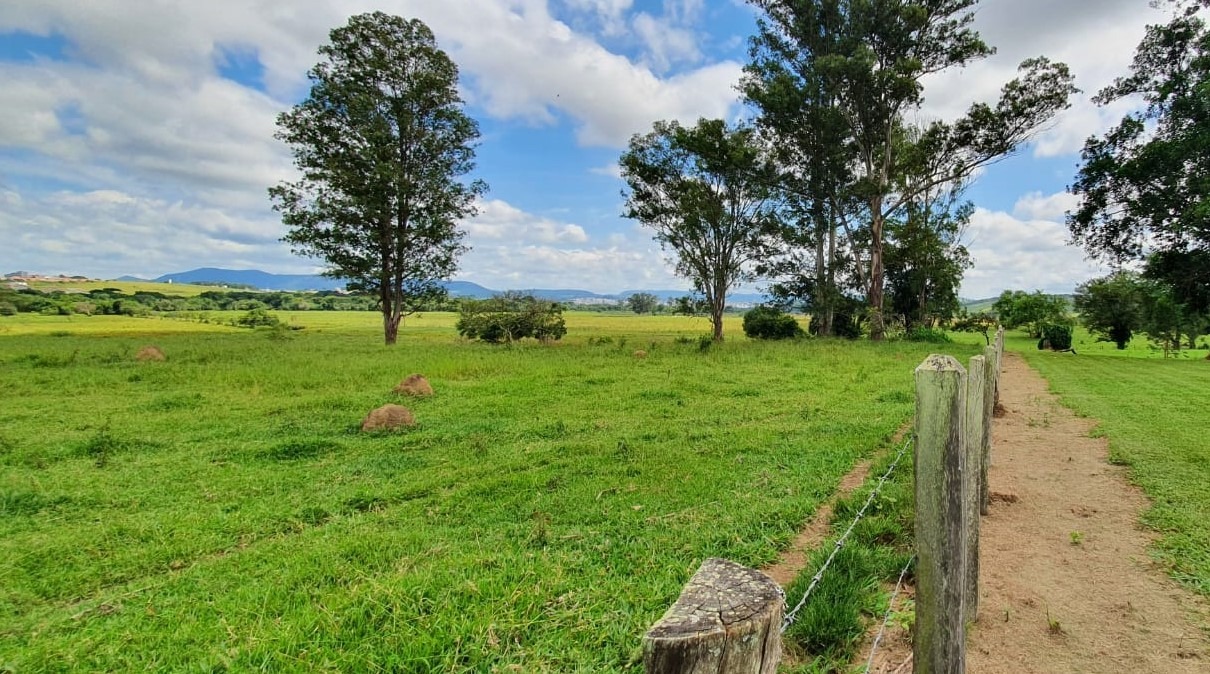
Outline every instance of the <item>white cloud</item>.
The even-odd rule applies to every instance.
[[[500,200],[488,200],[480,204],[480,214],[464,224],[471,249],[462,260],[460,278],[498,289],[533,287],[576,288],[608,293],[637,288],[687,288],[688,284],[674,275],[658,245],[644,228],[633,228],[599,237],[591,237],[583,227],[532,214]]]
[[[583,228],[577,224],[561,223],[527,213],[501,200],[490,200],[479,203],[479,214],[464,225],[473,246],[476,241],[505,241],[522,245],[531,243],[552,244],[580,244],[588,241],[588,236]]]
[[[1051,293],[1069,293],[1080,283],[1108,272],[1103,266],[1086,259],[1082,249],[1067,245],[1068,232],[1061,220],[1052,217],[1065,202],[1062,194],[1044,197],[1040,195],[1027,195],[1019,201],[1012,214],[977,208],[967,231],[967,246],[974,261],[974,267],[965,274],[961,290],[962,297],[979,298],[995,296],[1005,289],[1040,290]]]
[[[1036,157],[1054,157],[1078,152],[1088,136],[1104,132],[1134,106],[1131,102],[1117,103],[1103,110],[1090,99],[1116,77],[1126,74],[1146,23],[1163,22],[1167,15],[1135,0],[1019,0],[981,3],[974,24],[987,43],[997,48],[997,54],[963,69],[947,71],[925,79],[926,100],[923,112],[926,118],[954,119],[974,102],[992,103],[998,98],[1000,87],[1016,75],[1016,67],[1022,60],[1040,55],[1068,64],[1082,93],[1073,96],[1071,108],[1059,114],[1037,137],[1031,150]]]
[[[1063,221],[1067,212],[1077,208],[1079,201],[1079,196],[1066,192],[1061,192],[1049,195],[1044,195],[1039,192],[1034,192],[1025,195],[1018,199],[1013,209],[1013,215],[1018,218],[1033,220]]]
[[[702,54],[697,45],[697,37],[693,31],[676,25],[669,19],[655,17],[647,13],[639,13],[633,20],[634,29],[645,45],[647,57],[652,68],[658,72],[665,72],[674,65],[680,63],[696,63],[702,59]]]

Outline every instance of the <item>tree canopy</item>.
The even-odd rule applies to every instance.
[[[322,60],[307,73],[312,86],[306,99],[278,117],[278,138],[288,144],[301,177],[270,188],[272,203],[289,229],[285,239],[296,253],[324,260],[327,275],[349,280],[349,288],[376,296],[382,313],[386,344],[394,344],[402,317],[445,293],[439,282],[452,276],[464,247],[457,222],[476,213],[475,199],[487,189],[483,182],[459,180],[474,168],[474,144],[479,134],[477,124],[463,112],[456,65],[437,45],[431,30],[422,22],[376,12],[351,17],[347,25],[331,31],[329,43],[318,48]]]
[[[857,274],[868,303],[872,339],[885,335],[884,304],[886,223],[921,194],[939,186],[955,183],[1012,152],[1065,106],[1074,90],[1067,66],[1039,57],[1022,62],[1019,77],[1005,84],[997,104],[976,103],[956,122],[933,122],[916,133],[906,133],[906,118],[923,104],[923,77],[967,64],[993,53],[970,26],[977,0],[752,0],[762,12],[741,90],[762,111],[758,123],[775,135],[779,144],[795,147],[787,156],[797,158],[789,185],[812,213],[817,275],[827,282],[822,241],[835,234],[837,223],[846,231]]]
[[[694,127],[684,127],[676,122],[657,122],[652,132],[633,136],[619,163],[629,189],[624,215],[652,229],[661,245],[675,256],[676,272],[691,280],[706,300],[716,342],[723,339],[723,316],[727,294],[734,284],[753,277],[752,264],[763,255],[776,209],[777,169],[752,127],[729,128],[725,121],[701,119]]]

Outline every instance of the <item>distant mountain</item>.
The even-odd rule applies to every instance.
[[[346,285],[345,281],[316,275],[291,275],[273,274],[257,270],[234,270],[215,268],[200,268],[188,271],[166,274],[153,280],[162,283],[180,283],[214,285],[235,285],[248,286],[263,290],[300,291],[307,290],[332,290],[343,289]]]
[[[114,279],[110,279],[114,281],[125,282],[148,282],[148,279],[136,276],[130,275],[125,275]]]
[[[199,268],[187,271],[167,274],[151,280],[155,282],[165,283],[245,286],[268,291],[314,291],[344,289],[345,281],[317,275],[292,275],[276,274],[255,270],[236,270],[217,268]],[[552,301],[598,303],[613,301],[621,302],[631,295],[641,292],[651,293],[665,302],[692,293],[684,290],[629,290],[614,294],[606,294],[577,289],[547,289],[529,288],[518,291]],[[443,283],[449,294],[456,297],[489,298],[502,292],[467,281],[451,281]],[[728,296],[729,303],[739,305],[759,303],[767,299],[764,295],[737,293]],[[148,280],[135,276],[123,276],[116,281],[144,281]]]

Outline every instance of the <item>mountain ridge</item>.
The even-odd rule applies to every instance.
[[[267,291],[311,291],[340,290],[345,287],[345,281],[318,275],[278,274],[252,269],[239,270],[210,267],[203,267],[186,271],[170,273],[151,279],[128,275],[114,280],[131,281],[150,281],[162,283],[176,283],[248,286]],[[603,293],[571,288],[552,289],[525,288],[513,290],[551,301],[571,302],[612,301],[621,302],[635,293],[651,293],[663,301],[692,294],[685,290],[653,289],[649,290],[626,290],[616,293]],[[454,297],[488,298],[506,291],[488,288],[474,282],[455,280],[442,283]],[[728,296],[729,302],[755,304],[768,299],[761,293],[733,293]]]

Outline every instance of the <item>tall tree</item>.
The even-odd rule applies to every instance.
[[[902,318],[906,331],[920,326],[931,327],[937,322],[948,320],[958,313],[961,306],[958,291],[964,273],[971,265],[970,255],[961,240],[975,208],[970,201],[961,201],[962,189],[949,186],[925,192],[906,206],[900,216],[887,221],[886,276],[891,313]]]
[[[1095,100],[1103,106],[1130,97],[1140,98],[1146,105],[1124,117],[1118,125],[1103,135],[1089,138],[1082,152],[1082,164],[1070,191],[1081,199],[1066,221],[1075,241],[1095,256],[1112,261],[1147,260],[1145,275],[1168,284],[1173,299],[1195,314],[1210,311],[1210,31],[1203,16],[1210,0],[1169,0],[1176,13],[1167,24],[1149,26],[1136,51],[1130,73],[1100,92]]]
[[[659,298],[654,294],[642,292],[632,294],[626,298],[626,303],[635,314],[654,313],[659,305]]]
[[[424,23],[378,12],[353,16],[346,26],[331,30],[329,43],[318,48],[322,60],[308,72],[312,86],[308,98],[279,116],[277,137],[289,145],[301,178],[280,184],[269,190],[273,204],[290,230],[284,238],[298,254],[325,260],[325,275],[349,280],[349,287],[375,295],[382,313],[385,343],[395,344],[401,319],[446,292],[440,282],[456,272],[458,256],[465,251],[457,221],[475,215],[475,199],[487,189],[483,181],[460,181],[474,166],[474,144],[479,135],[477,124],[463,112],[456,65],[437,45],[433,34]]]
[[[621,172],[629,187],[624,215],[652,229],[663,247],[675,256],[677,272],[690,280],[705,297],[716,341],[723,341],[723,315],[728,291],[737,283],[752,278],[751,265],[762,256],[776,207],[777,168],[752,127],[729,128],[724,121],[703,119],[689,129],[676,122],[657,122],[651,133],[633,136],[620,161]]]
[[[1073,305],[1080,315],[1081,323],[1092,333],[1098,335],[1098,341],[1114,342],[1118,350],[1124,350],[1132,338],[1134,333],[1143,327],[1143,304],[1147,290],[1135,272],[1120,271],[1105,277],[1091,280],[1077,287],[1073,299]]]
[[[880,340],[886,332],[883,311],[885,265],[883,257],[886,221],[920,193],[938,185],[956,182],[1013,151],[1065,106],[1074,88],[1067,66],[1040,57],[1022,62],[1020,76],[1005,85],[995,106],[977,103],[955,123],[934,122],[914,142],[904,143],[899,132],[906,115],[919,110],[924,98],[921,80],[928,75],[968,64],[993,52],[970,26],[976,0],[751,0],[764,13],[752,42],[752,57],[742,89],[763,111],[776,111],[769,121],[783,142],[798,142],[802,120],[825,114],[811,110],[820,106],[834,106],[841,121],[852,175],[839,195],[827,184],[805,195],[812,200],[855,198],[861,202],[868,242],[867,260],[860,264],[870,313],[871,337]],[[801,115],[786,114],[797,105],[803,111]],[[803,145],[804,158],[812,152],[808,145]],[[844,209],[837,209],[836,216],[844,220]]]

